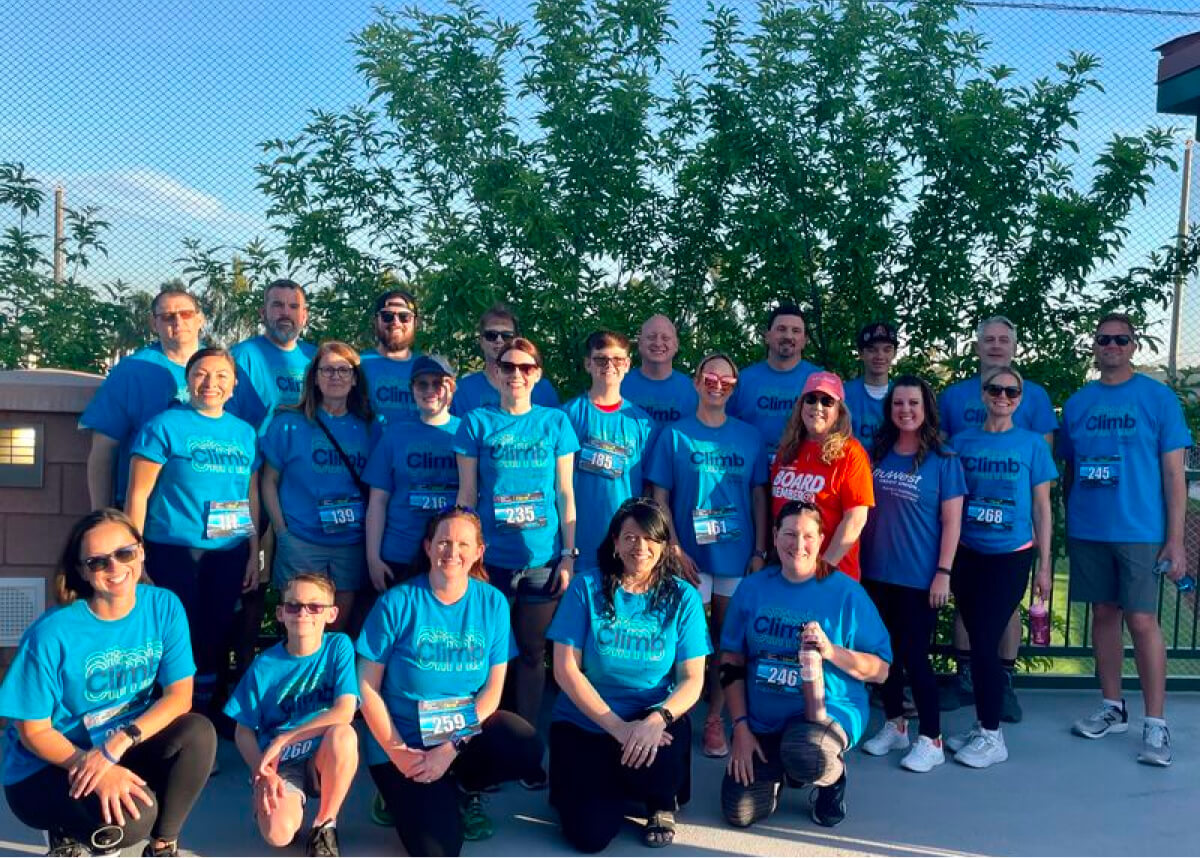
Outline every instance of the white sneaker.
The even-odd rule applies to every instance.
[[[975,768],[985,768],[1007,760],[1008,754],[1002,733],[999,729],[992,731],[981,729],[977,735],[963,748],[955,756],[956,761],[965,765]]]
[[[944,743],[945,747],[953,753],[957,753],[965,747],[979,734],[982,729],[980,723],[976,722],[969,730],[952,735],[945,739]]]
[[[887,720],[879,731],[873,737],[862,744],[862,750],[866,753],[873,756],[883,756],[893,750],[900,750],[909,748],[911,743],[906,731],[902,731],[893,720]]]
[[[919,773],[926,773],[936,766],[944,764],[945,756],[941,742],[930,739],[926,736],[920,735],[911,751],[902,758],[900,765],[907,770]]]

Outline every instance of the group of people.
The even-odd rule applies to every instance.
[[[488,309],[478,327],[484,370],[461,378],[445,359],[413,349],[421,315],[413,295],[397,289],[378,296],[372,318],[377,348],[362,354],[343,342],[303,343],[308,301],[300,283],[279,279],[264,291],[264,334],[227,350],[202,344],[203,311],[189,293],[168,289],[152,305],[157,343],[117,363],[79,422],[93,434],[87,481],[94,511],[77,524],[61,554],[59,606],[30,627],[0,688],[0,715],[11,719],[1,778],[10,806],[21,821],[48,832],[52,854],[89,854],[148,840],[145,855],[176,855],[181,827],[212,769],[217,738],[210,718],[228,718],[251,776],[253,816],[266,843],[283,847],[304,827],[306,798],[320,797],[306,837],[308,855],[338,855],[337,818],[360,762],[356,712],[361,714],[376,820],[393,825],[409,854],[452,854],[493,832],[479,793],[507,780],[548,791],[568,842],[584,853],[606,848],[633,800],[644,808],[646,846],[672,843],[677,809],[691,798],[692,709],[704,698],[703,754],[729,758],[719,800],[729,824],[746,827],[774,812],[783,786],[815,788],[813,821],[836,826],[846,815],[846,752],[857,745],[873,756],[904,748],[903,768],[926,773],[947,758],[981,769],[1008,759],[1000,720],[1020,720],[1011,677],[1021,630],[1017,610],[1033,579],[1033,598],[1050,599],[1054,438],[1064,463],[1072,598],[1090,602],[1102,704],[1073,728],[1088,739],[1129,729],[1121,694],[1122,622],[1132,633],[1146,706],[1140,762],[1165,766],[1172,760],[1164,713],[1165,653],[1155,614],[1159,565],[1173,579],[1183,574],[1184,451],[1192,442],[1174,393],[1131,367],[1138,334],[1127,316],[1104,316],[1092,344],[1100,376],[1066,401],[1060,426],[1045,391],[1014,368],[1016,328],[1001,316],[978,325],[979,373],[935,395],[926,379],[890,373],[900,341],[892,324],[874,321],[857,334],[863,374],[849,383],[805,361],[806,319],[795,304],[775,306],[765,324],[766,361],[741,369],[724,353],[705,355],[690,378],[674,368],[678,334],[668,318],[647,319],[634,346],[618,331],[595,331],[584,344],[589,390],[560,407],[537,350],[505,307]],[[937,613],[952,597],[958,611],[956,696],[974,699],[976,726],[943,742],[930,646]],[[241,629],[256,628],[266,572],[278,592],[284,639],[227,675]],[[547,735],[538,733],[549,642],[557,694]],[[880,684],[886,721],[868,739],[868,683]],[[918,722],[914,744],[905,715],[905,686],[911,687]]]

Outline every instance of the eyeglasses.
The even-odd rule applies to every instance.
[[[812,405],[819,404],[826,408],[832,408],[839,403],[837,399],[826,394],[808,393],[803,396],[802,401],[805,405]]]
[[[501,373],[508,375],[514,375],[519,371],[523,376],[527,378],[540,368],[534,363],[516,363],[509,361],[499,361],[498,366]]]
[[[183,310],[157,313],[155,313],[155,318],[168,324],[174,323],[177,321],[188,321],[194,318],[198,312],[196,309],[187,309]]]
[[[733,376],[723,376],[716,373],[706,372],[701,374],[701,380],[705,387],[714,390],[731,390],[736,386],[737,378]]]
[[[281,603],[281,606],[287,614],[295,616],[303,612],[314,616],[319,614],[327,608],[333,607],[333,604],[315,603],[307,603],[289,601]]]
[[[500,341],[509,342],[516,336],[515,331],[507,330],[494,330],[490,329],[482,331],[481,335],[486,341],[494,343]]]
[[[107,569],[114,562],[124,564],[129,564],[137,558],[140,543],[133,543],[117,549],[110,553],[93,555],[83,558],[82,566],[92,573],[98,573]]]
[[[384,324],[390,324],[394,321],[398,321],[402,324],[410,324],[416,318],[415,314],[409,311],[394,311],[382,310],[377,312],[377,316]]]
[[[1102,347],[1106,347],[1114,343],[1121,347],[1127,347],[1132,341],[1132,336],[1124,334],[1111,335],[1109,334],[1098,334],[1095,338],[1095,344]]]
[[[607,369],[610,365],[615,368],[621,368],[629,365],[629,358],[617,356],[612,357],[606,356],[593,356],[588,359],[598,368],[602,370]]]
[[[318,372],[325,378],[334,378],[347,379],[354,375],[354,368],[349,366],[322,366],[318,368]]]
[[[1014,400],[1020,397],[1022,393],[1022,388],[1015,386],[1004,386],[992,384],[988,384],[983,388],[987,395],[996,398],[1004,396],[1010,400]]]
[[[422,391],[439,391],[445,388],[448,380],[444,377],[437,377],[432,379],[426,378],[418,379],[413,381],[412,385],[415,390]]]

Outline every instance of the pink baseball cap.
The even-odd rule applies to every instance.
[[[818,371],[809,375],[802,390],[801,397],[811,392],[824,392],[840,401],[844,401],[844,390],[842,381],[836,374],[824,371]]]

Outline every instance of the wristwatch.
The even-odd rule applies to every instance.
[[[131,743],[131,747],[137,746],[143,739],[143,735],[141,729],[133,722],[122,727],[121,731],[125,733],[129,738]]]
[[[769,552],[766,550],[757,550],[753,552],[753,556],[765,561],[769,557]]]
[[[675,720],[675,717],[665,705],[657,705],[659,706],[652,707],[650,711],[659,713],[663,719],[666,727],[670,727]]]
[[[578,548],[563,548],[560,553],[560,558],[564,559],[568,558],[575,559],[580,556],[580,552]]]

